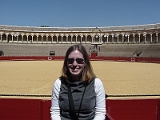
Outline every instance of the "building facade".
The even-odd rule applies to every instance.
[[[127,44],[140,44],[149,43],[147,44],[156,43],[160,43],[160,25],[159,23],[157,24],[136,25],[134,26],[121,26],[101,27],[42,27],[22,26],[14,26],[0,25],[0,43],[13,43],[44,44],[76,44],[80,43],[87,44],[97,44],[95,45],[104,44],[122,44],[120,43]]]

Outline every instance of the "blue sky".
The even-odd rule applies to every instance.
[[[94,27],[113,26],[136,25],[151,24],[160,23],[160,0],[0,0],[0,25],[7,25],[30,26],[40,26],[44,25],[52,27]]]

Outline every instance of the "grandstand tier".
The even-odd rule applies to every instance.
[[[147,57],[160,58],[160,44],[107,44],[99,45],[96,49],[93,45],[87,44],[83,44],[86,48],[88,52],[89,55],[91,51],[92,52],[95,51],[97,52],[97,56],[105,56],[122,57]],[[0,46],[0,50],[1,50],[3,54],[0,55],[9,56],[49,56],[54,54],[56,56],[64,56],[66,51],[72,44],[11,44],[1,43]]]
[[[60,56],[64,56],[67,48],[73,44],[83,44],[89,52],[87,53],[93,52],[97,52],[97,56],[106,56],[141,57],[149,57],[160,58],[160,24],[158,23],[156,24],[136,25],[132,26],[128,26],[94,27],[44,27],[22,26],[16,26],[0,25],[0,56],[47,56],[51,55]]]

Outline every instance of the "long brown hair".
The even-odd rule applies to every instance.
[[[84,69],[83,69],[81,78],[80,79],[84,82],[90,82],[95,76],[95,75],[92,68],[89,58],[88,54],[84,46],[80,44],[76,45],[74,45],[70,47],[69,48],[66,52],[66,53],[62,69],[62,74],[60,78],[63,80],[67,80],[66,81],[72,78],[70,78],[70,73],[67,66],[67,60],[69,55],[72,51],[77,50],[82,53],[84,59],[85,65]]]

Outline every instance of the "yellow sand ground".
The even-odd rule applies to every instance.
[[[101,61],[91,61],[95,74],[101,79],[104,85],[106,93],[110,95],[129,94],[160,94],[160,64],[154,63],[147,63],[127,62],[123,62]],[[51,95],[51,92],[54,81],[60,76],[62,67],[63,61],[0,61],[0,94],[44,94]]]

